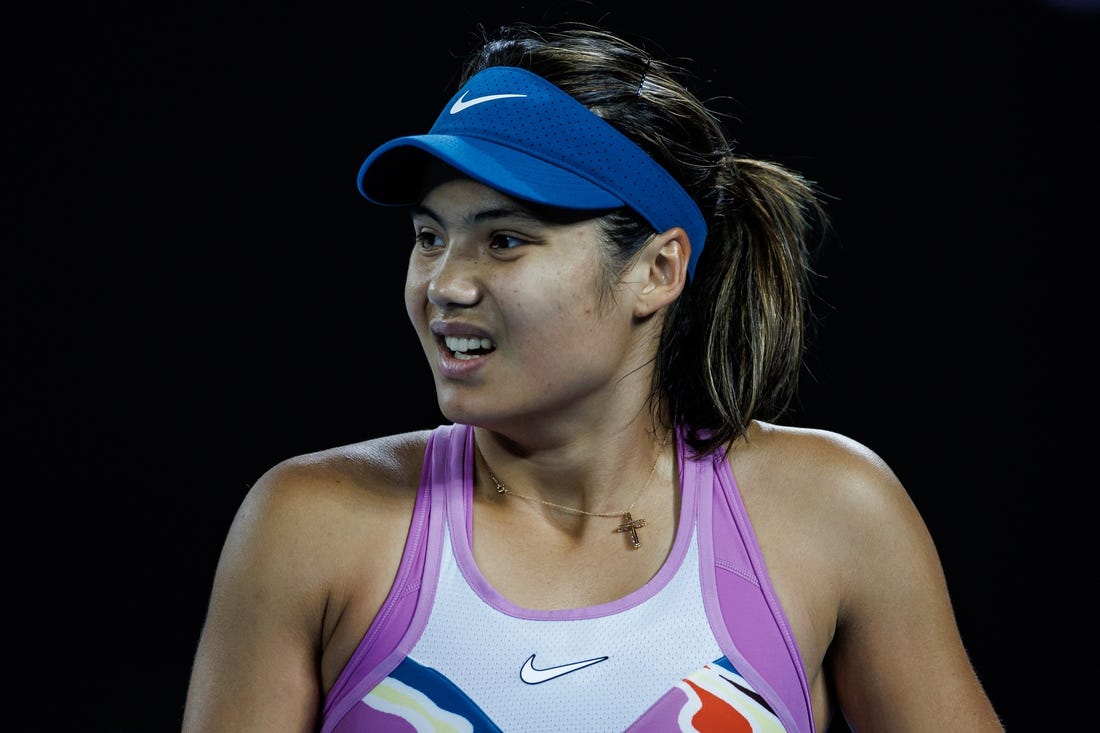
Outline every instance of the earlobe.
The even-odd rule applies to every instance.
[[[647,244],[646,249],[639,263],[644,284],[638,292],[639,297],[635,307],[635,317],[648,316],[675,301],[687,284],[687,266],[690,258],[691,246],[687,233],[681,227],[674,227],[656,236]]]

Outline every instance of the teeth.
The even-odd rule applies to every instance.
[[[490,339],[484,338],[476,338],[445,336],[444,342],[448,349],[452,351],[457,358],[462,359],[469,359],[476,358],[476,355],[466,353],[475,349],[489,350],[494,347],[493,343]]]

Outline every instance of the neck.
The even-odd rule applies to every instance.
[[[509,498],[524,497],[541,505],[526,509],[553,510],[562,515],[606,514],[616,518],[645,504],[644,492],[657,492],[668,486],[674,452],[671,448],[673,433],[664,427],[645,425],[610,436],[576,436],[554,446],[539,449],[521,448],[497,433],[477,428],[475,435],[477,447],[477,479],[480,495],[497,503],[510,494]],[[556,509],[552,504],[569,509]]]

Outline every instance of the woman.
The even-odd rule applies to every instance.
[[[777,425],[795,390],[804,342],[810,242],[826,221],[813,185],[790,170],[737,155],[717,118],[680,82],[681,70],[602,30],[574,25],[543,29],[515,25],[487,38],[467,62],[458,90],[427,135],[398,138],[378,147],[361,166],[359,188],[369,201],[410,210],[415,238],[407,270],[406,307],[432,368],[439,406],[449,424],[291,458],[268,470],[245,498],[223,550],[194,667],[183,724],[184,731],[824,731],[840,715],[857,731],[998,731],[1003,729],[964,651],[933,541],[897,476],[871,450],[839,434]]]

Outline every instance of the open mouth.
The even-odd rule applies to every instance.
[[[495,345],[490,339],[477,337],[466,337],[446,336],[442,339],[444,345],[454,358],[461,360],[474,359],[489,353],[495,349]]]

